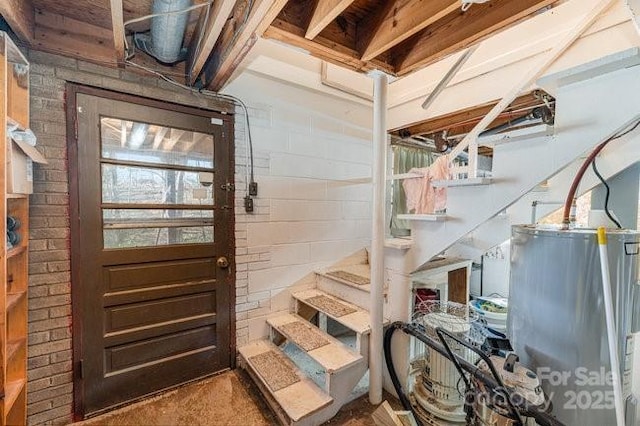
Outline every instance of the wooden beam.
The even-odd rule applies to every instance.
[[[306,32],[305,37],[310,40],[314,39],[327,25],[337,17],[348,7],[352,4],[354,0],[317,0],[315,8]]]
[[[367,61],[376,57],[425,28],[460,8],[460,0],[432,0],[428,1],[418,0],[395,0],[390,7],[385,8],[383,17],[378,20],[379,24],[373,33],[372,37],[364,49],[361,60]]]
[[[391,132],[399,136],[406,135],[415,136],[426,135],[441,132],[445,130],[456,129],[466,126],[473,126],[483,118],[499,101],[497,100],[491,102],[431,118],[427,120],[410,125],[401,129],[396,129]],[[520,110],[525,110],[540,104],[542,102],[531,93],[521,96],[514,100],[510,106],[503,112],[502,117],[504,119],[514,118],[525,113]],[[453,132],[458,134],[458,131]]]
[[[205,86],[215,91],[222,89],[235,70],[258,39],[280,12],[288,0],[256,0],[252,2],[245,0],[239,0],[236,4],[232,17],[225,25],[222,35],[216,45],[206,66],[203,78]]]
[[[110,0],[110,5],[114,46],[116,53],[116,59],[119,63],[120,67],[124,67],[125,53],[124,39],[125,39],[124,17],[123,10],[123,0]]]
[[[156,150],[157,150],[161,144],[165,137],[169,129],[168,127],[160,127],[157,131],[154,137],[153,148],[151,149]]]
[[[32,42],[34,35],[34,8],[31,0],[2,0],[0,3],[0,14],[7,22],[16,35],[25,42],[30,43]]]
[[[198,26],[192,38],[189,49],[188,78],[189,84],[193,84],[197,80],[223,29],[225,24],[231,13],[236,3],[236,0],[216,0],[210,9],[206,9],[201,12],[201,18]],[[198,47],[200,29],[206,21],[206,26],[202,39]],[[209,11],[208,17],[206,17],[207,10]]]
[[[493,0],[484,4],[475,4],[467,12],[456,11],[425,28],[411,38],[394,48],[393,53],[395,58],[394,63],[398,75],[405,75],[417,69],[435,62],[455,52],[477,43],[512,24],[519,22],[535,12],[555,2],[557,0]]]
[[[81,58],[88,61],[113,66],[117,63],[113,46],[113,35],[111,30],[80,21],[64,16],[39,10],[37,10],[35,16],[35,33],[32,45],[34,49],[76,58]]]
[[[389,64],[379,61],[370,61],[368,62],[360,60],[358,52],[345,46],[336,43],[319,36],[313,40],[309,40],[304,37],[304,29],[298,27],[281,19],[276,19],[270,27],[264,32],[264,37],[276,40],[291,45],[299,47],[307,51],[314,56],[340,66],[350,68],[357,71],[364,72],[376,69],[383,70],[391,74],[393,73],[393,67]]]

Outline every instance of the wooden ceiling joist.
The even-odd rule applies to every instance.
[[[270,27],[265,32],[264,36],[288,44],[294,45],[306,50],[314,56],[335,64],[341,66],[364,72],[376,69],[384,70],[390,73],[394,72],[390,65],[380,61],[370,61],[366,62],[359,59],[359,53],[355,50],[342,45],[337,44],[320,36],[313,40],[309,40],[304,37],[304,29],[298,27],[292,24],[279,19],[276,19]]]
[[[115,66],[117,62],[113,45],[113,35],[112,30],[100,27],[64,16],[36,9],[35,18],[35,33],[32,45],[35,49],[67,56],[71,56],[92,62],[96,62],[101,64]]]
[[[124,17],[123,8],[123,0],[110,0],[110,5],[112,25],[114,46],[116,53],[116,59],[121,67],[124,67],[125,53],[125,48],[124,44],[125,38]]]
[[[2,0],[0,3],[0,14],[7,22],[16,35],[24,41],[29,42],[34,38],[34,23],[35,19],[34,14],[34,8],[31,0]]]
[[[318,36],[322,30],[328,26],[330,22],[339,16],[346,8],[352,4],[354,0],[316,0],[316,5],[306,32],[305,38],[311,40]]]
[[[455,134],[464,133],[469,130],[483,118],[500,101],[496,100],[488,103],[464,109],[416,123],[404,128],[393,130],[392,133],[402,137],[428,135],[445,131],[451,134]],[[533,92],[519,97],[495,120],[490,126],[499,125],[512,119],[526,114],[528,109],[538,105],[542,102]]]
[[[203,69],[205,64],[215,45],[234,7],[236,0],[219,0],[214,2],[209,11],[208,17],[206,17],[207,9],[202,12],[199,24],[196,29],[195,35],[199,34],[202,27],[206,23],[206,28],[204,28],[204,34],[198,47],[199,37],[194,36],[190,44],[190,49],[189,63],[187,64],[189,84],[193,84],[197,79]]]
[[[371,39],[364,49],[362,56],[363,61],[371,60],[430,25],[455,11],[460,9],[460,0],[432,0],[426,2],[422,0],[396,0],[388,4],[390,5],[383,10],[383,16],[377,20],[378,24]]]
[[[215,91],[220,90],[228,80],[254,44],[280,12],[288,0],[256,0],[252,2],[245,0],[239,0],[236,4],[230,18],[225,25],[221,35],[208,61],[203,74],[204,85]]]
[[[557,0],[493,0],[487,3],[474,5],[465,12],[458,10],[437,21],[395,48],[394,54],[395,58],[394,63],[398,75],[405,75],[419,68],[426,66],[482,40],[496,32],[525,18],[537,11],[552,4]]]

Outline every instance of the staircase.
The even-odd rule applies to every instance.
[[[488,250],[510,238],[512,225],[531,223],[532,205],[533,201],[564,201],[573,179],[585,158],[580,158],[571,164],[548,180],[545,190],[528,193],[506,209],[505,214],[499,214],[482,224],[463,239],[454,244],[446,253],[472,259],[477,259]],[[598,157],[598,168],[604,178],[608,179],[637,162],[640,157],[640,137],[636,134],[625,136],[618,141],[612,142]],[[588,172],[582,180],[578,195],[582,195],[601,183],[593,173]],[[536,218],[539,219],[563,206],[556,204],[541,204],[536,207]]]
[[[385,307],[392,320],[408,321],[411,273],[435,256],[447,250],[463,257],[473,258],[509,238],[512,224],[530,222],[532,200],[563,200],[573,177],[585,156],[596,146],[640,118],[640,96],[628,96],[640,92],[640,66],[628,67],[629,63],[613,58],[602,58],[598,67],[570,70],[547,80],[553,82],[551,93],[557,98],[555,127],[539,126],[513,132],[481,142],[494,145],[493,177],[440,183],[448,186],[447,215],[405,215],[412,223],[413,245],[390,244],[385,255],[386,280],[390,284],[385,296]],[[366,251],[362,251],[314,275],[313,282],[302,289],[291,286],[291,311],[267,318],[268,338],[247,344],[239,349],[240,366],[249,372],[283,425],[318,425],[332,418],[344,404],[368,392],[369,339],[371,328],[369,321],[370,268]],[[598,163],[601,172],[606,179],[636,162],[640,155],[640,129],[609,144],[601,154]],[[407,372],[409,339],[396,338],[392,347],[400,376]],[[579,191],[586,192],[598,183],[591,174],[587,174]],[[543,181],[550,182],[546,192],[531,192]],[[538,211],[538,217],[559,207],[544,205]]]
[[[478,249],[490,247],[509,238],[511,222],[529,222],[530,210],[527,218],[513,212],[528,210],[523,208],[511,209],[512,217],[499,215],[523,198],[540,183],[560,173],[556,183],[571,180],[573,176],[570,172],[562,173],[568,166],[579,164],[580,160],[596,146],[640,118],[640,97],[628,96],[640,89],[640,66],[625,68],[628,64],[615,62],[620,59],[615,56],[597,61],[603,66],[585,71],[578,70],[578,74],[569,79],[564,76],[572,70],[547,78],[547,82],[556,79],[553,88],[556,99],[556,119],[554,128],[535,127],[529,130],[520,131],[515,137],[485,142],[494,144],[493,174],[491,180],[462,182],[449,185],[446,218],[437,221],[419,216],[413,217],[412,226],[413,246],[406,254],[406,268],[412,271],[481,227],[488,230],[471,237],[476,243],[489,234],[491,241],[478,244]],[[606,155],[610,155],[626,144],[637,152],[638,132],[634,132],[625,138],[611,142]],[[616,165],[623,168],[622,164],[638,157],[622,153],[629,157],[616,160]],[[606,167],[610,175],[620,170],[607,167],[604,161],[600,161],[602,168]],[[563,185],[558,185],[555,191],[561,194]]]
[[[273,316],[267,319],[269,334],[267,339],[252,342],[239,349],[240,366],[248,372],[283,425],[318,425],[334,417],[343,405],[368,392],[368,360],[370,327],[368,307],[370,271],[365,249],[355,255],[325,270],[316,272],[313,289],[291,290],[291,312]]]

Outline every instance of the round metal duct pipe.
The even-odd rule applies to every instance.
[[[157,59],[163,62],[170,63],[176,62],[182,58],[181,51],[189,16],[188,12],[186,13],[176,13],[154,17],[152,20],[151,31],[151,38],[153,47],[153,51]],[[161,14],[169,12],[183,10],[191,6],[192,0],[154,0],[152,8],[152,14]]]

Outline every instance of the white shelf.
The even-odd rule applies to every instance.
[[[478,178],[464,179],[440,180],[432,181],[432,187],[454,187],[477,186],[488,185],[493,182],[493,178],[482,177]]]
[[[447,217],[445,214],[401,214],[396,217],[401,220],[420,221],[427,221],[438,222],[445,221]]]

